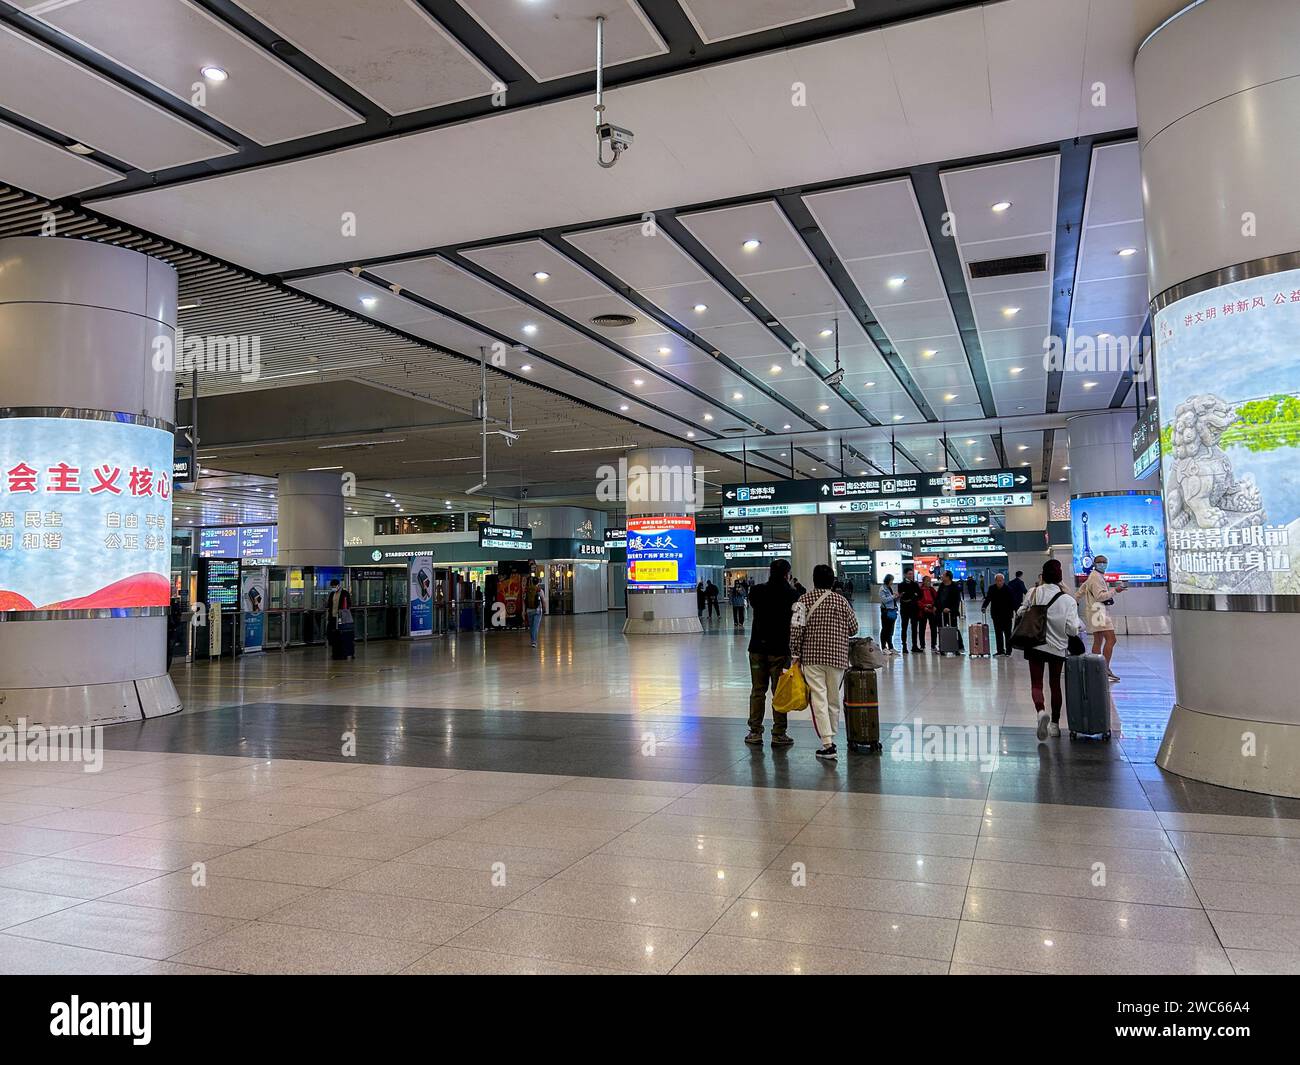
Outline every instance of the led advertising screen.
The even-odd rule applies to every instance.
[[[1236,281],[1177,300],[1156,312],[1153,327],[1160,386],[1161,472],[1169,536],[1170,591],[1174,594],[1236,596],[1238,607],[1251,608],[1254,597],[1300,594],[1300,374],[1300,268]]]
[[[627,584],[632,589],[691,587],[696,586],[695,519],[690,516],[656,515],[629,518],[627,524]]]
[[[1081,577],[1089,572],[1097,555],[1107,556],[1107,580],[1134,583],[1164,583],[1167,579],[1164,516],[1160,495],[1128,493],[1124,494],[1074,497],[1071,507],[1071,522],[1074,572]]]
[[[0,417],[0,611],[126,609],[166,606],[170,600],[173,433],[128,421]]]
[[[249,561],[269,561],[277,558],[278,546],[278,527],[274,525],[227,527],[206,527],[201,529],[199,535],[199,556],[203,558],[237,558]]]
[[[239,531],[237,527],[217,528],[205,528],[199,531],[199,558],[239,558]]]

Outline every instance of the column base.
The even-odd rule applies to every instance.
[[[654,618],[630,617],[626,620],[622,630],[624,635],[653,635],[698,634],[703,632],[703,624],[697,616],[689,617],[674,617]]]
[[[0,693],[0,725],[17,726],[20,718],[28,725],[85,727],[134,722],[178,712],[182,709],[182,703],[169,675],[165,675],[137,680],[51,688],[10,689]]]
[[[1172,773],[1207,783],[1239,790],[1289,797],[1300,797],[1300,726],[1288,724],[1221,717],[1175,705],[1156,758],[1156,764]],[[1243,755],[1245,732],[1254,735],[1254,756]]]

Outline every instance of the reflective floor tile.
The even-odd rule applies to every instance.
[[[1249,950],[1293,952],[1300,952],[1300,915],[1283,916],[1274,914],[1248,913],[1213,909],[1208,911],[1208,916],[1220,940],[1225,947]]]
[[[975,857],[982,860],[1091,869],[1100,863],[1110,872],[1123,872],[1152,876],[1185,877],[1183,864],[1172,850],[1138,850],[1093,844],[1055,843],[1036,840],[1021,840],[980,837]]]
[[[0,934],[0,971],[8,975],[119,975],[135,972],[148,964],[148,959],[99,951]]]
[[[1300,884],[1251,883],[1238,881],[1196,877],[1193,881],[1201,902],[1207,910],[1230,910],[1250,913],[1300,916]]]
[[[379,833],[340,831],[318,824],[271,836],[254,844],[255,850],[270,849],[303,853],[378,860],[390,860],[414,850],[425,844],[426,840],[422,838]]]
[[[1234,969],[1240,975],[1300,975],[1300,951],[1291,952],[1256,950],[1247,950],[1230,948],[1227,952]]]
[[[888,913],[879,911],[827,906],[811,906],[749,898],[737,900],[710,931],[717,934],[811,944],[883,954],[925,958],[946,962],[951,958],[957,929],[957,920]]]
[[[92,807],[83,807],[78,809],[61,811],[27,820],[22,827],[34,829],[43,829],[72,832],[87,832],[101,834],[118,834],[140,829],[167,819],[173,815],[154,813],[128,813],[105,810]]]
[[[700,938],[698,932],[592,920],[516,910],[502,910],[450,941],[450,946],[540,958],[545,960],[626,970],[645,973],[668,972]]]
[[[795,838],[790,844],[837,849],[927,854],[961,858],[974,858],[977,843],[976,835],[921,832],[905,830],[877,830],[851,826],[809,824]]]
[[[178,840],[187,842],[223,844],[232,847],[247,846],[280,834],[286,830],[281,827],[238,821],[223,821],[210,818],[188,817],[158,823],[131,833],[145,838]]]
[[[332,930],[321,930],[255,921],[176,955],[172,960],[184,964],[258,974],[381,974],[398,972],[429,951],[429,945],[360,935]]]
[[[523,846],[534,846],[539,848],[588,853],[613,840],[619,834],[611,830],[596,830],[580,829],[564,826],[543,826],[509,823],[480,821],[451,833],[448,838],[465,841]]]
[[[939,883],[965,886],[969,878],[972,863],[966,859],[917,854],[814,847],[801,844],[797,841],[787,847],[775,861],[775,865],[786,868],[796,861],[803,862],[810,873],[831,873],[841,875],[929,883]]]
[[[427,843],[402,855],[402,861],[406,863],[478,870],[489,873],[498,862],[504,865],[508,875],[517,874],[530,877],[545,878],[555,875],[573,865],[581,856],[581,852],[464,841],[444,838]]]
[[[728,897],[697,892],[682,892],[585,881],[579,877],[565,880],[552,879],[509,903],[509,908],[601,921],[610,921],[705,932],[716,922],[728,905]]]
[[[651,815],[643,811],[632,811],[605,809],[598,806],[581,807],[517,804],[505,808],[484,819],[486,823],[502,823],[549,827],[573,827],[583,829],[618,832],[629,829]]]
[[[660,812],[649,816],[631,829],[630,834],[660,834],[694,836],[699,835],[764,842],[786,843],[798,833],[802,826],[802,822],[769,821],[697,816],[680,816]]]
[[[1149,829],[1110,825],[1097,825],[1071,821],[1017,819],[1002,817],[984,818],[980,839],[1006,839],[1016,841],[1111,846],[1139,850],[1172,850],[1172,845],[1164,829]]]
[[[402,971],[403,975],[629,975],[629,971],[514,956],[443,946],[431,952]]]
[[[35,858],[28,862],[0,869],[0,886],[87,899],[94,899],[133,885],[150,880],[159,875],[157,871],[135,867],[76,861],[61,857]]]
[[[749,867],[764,868],[783,848],[782,844],[699,835],[664,835],[648,833],[625,833],[599,848],[599,853],[603,853],[687,862],[696,862],[718,867],[734,864]]]
[[[957,885],[911,883],[891,880],[807,873],[805,886],[795,886],[791,869],[768,869],[744,893],[744,898],[765,899],[804,905],[819,905],[878,910],[923,916],[957,918],[960,914],[966,887]]]
[[[253,920],[294,899],[310,893],[312,889],[294,885],[210,876],[203,886],[194,885],[191,872],[184,871],[165,875],[154,880],[115,893],[105,900],[126,905],[149,907]]]
[[[1090,869],[975,860],[969,885],[973,888],[978,887],[1170,906],[1199,907],[1200,903],[1190,881],[1185,878],[1148,876],[1106,870],[1104,882],[1098,873]]]
[[[62,807],[58,805],[44,804],[32,802],[13,802],[0,799],[0,824],[12,824],[56,813],[62,812]]]
[[[555,882],[581,881],[678,892],[694,892],[719,896],[734,896],[744,891],[762,871],[760,867],[748,867],[731,864],[707,864],[700,862],[687,862],[596,852],[571,865],[557,876]]]
[[[121,954],[161,960],[238,926],[241,922],[235,919],[97,901],[92,901],[7,929],[7,934]]]
[[[0,887],[0,929],[20,924],[66,908],[83,904],[85,899],[68,896],[61,896],[48,893]]]
[[[1167,829],[1187,832],[1222,833],[1300,838],[1300,819],[1195,813],[1163,812],[1159,814],[1161,822]]]
[[[1230,974],[1232,969],[1227,957],[1220,946],[1200,946],[1054,931],[1045,931],[963,921],[959,929],[953,962],[1022,969],[1049,974]]]
[[[401,941],[436,945],[442,943],[491,914],[493,909],[429,900],[332,889],[327,889],[291,902],[262,917],[265,922],[352,933]]]
[[[1205,878],[1267,883],[1281,885],[1300,885],[1300,854],[1273,856],[1258,856],[1218,854],[1191,851],[1182,853],[1181,858],[1189,876],[1195,881]]]
[[[1120,937],[1212,946],[1219,940],[1206,914],[1198,908],[1164,906],[1012,891],[971,888],[967,893],[962,919],[1025,928],[1048,929]]]
[[[54,855],[80,846],[107,838],[104,834],[76,831],[67,831],[36,828],[24,825],[0,825],[0,851],[39,856]]]
[[[204,810],[195,816],[204,819],[252,823],[286,830],[318,822],[334,816],[338,813],[336,809],[272,802],[259,798],[255,798],[220,804]]]
[[[883,831],[914,831],[941,834],[976,835],[980,833],[981,819],[975,815],[943,814],[887,808],[845,806],[825,809],[812,819],[811,827],[838,826]]]
[[[943,974],[949,969],[946,962],[879,954],[814,945],[742,938],[710,933],[703,938],[673,970],[678,975],[728,974],[821,975],[878,974],[882,975]]]
[[[506,868],[504,884],[490,870],[459,869],[389,861],[334,885],[344,890],[438,900],[465,905],[474,905],[494,908],[503,906],[541,883],[541,879],[512,873]]]
[[[208,874],[214,876],[226,876],[308,886],[327,887],[365,871],[378,863],[369,860],[329,855],[320,855],[271,849],[268,845],[231,851],[206,862]]]

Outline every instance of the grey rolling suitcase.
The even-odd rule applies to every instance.
[[[945,610],[943,622],[938,630],[938,650],[943,655],[955,655],[960,653],[960,634],[956,624],[951,622],[951,613]]]
[[[1065,663],[1065,695],[1068,730],[1071,740],[1080,735],[1100,736],[1107,741],[1111,739],[1110,720],[1110,690],[1107,667],[1104,657],[1098,654],[1067,656]]]

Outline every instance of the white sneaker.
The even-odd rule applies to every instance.
[[[1111,684],[1119,682],[1121,678],[1112,672],[1108,672],[1108,678]]]
[[[1037,727],[1036,732],[1037,738],[1040,742],[1045,741],[1049,734],[1050,716],[1046,711],[1041,711],[1038,715]]]
[[[1059,738],[1061,734],[1060,726],[1055,722],[1051,722],[1048,727],[1048,738]]]

